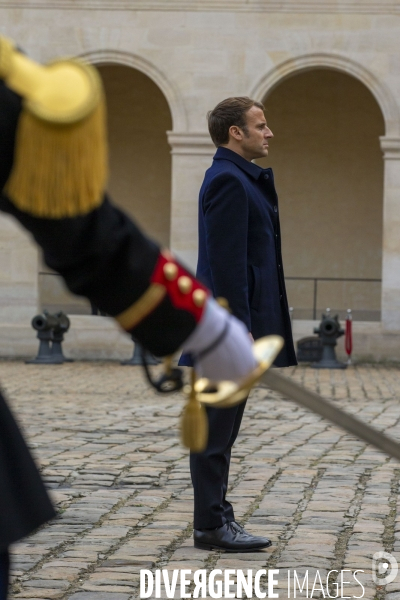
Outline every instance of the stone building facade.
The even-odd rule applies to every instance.
[[[109,188],[117,204],[133,215],[152,236],[173,249],[188,265],[195,267],[197,247],[197,196],[204,172],[210,164],[214,149],[207,132],[205,113],[223,98],[233,95],[248,95],[266,103],[268,123],[275,135],[266,165],[274,167],[280,201],[285,269],[296,337],[312,333],[313,322],[328,305],[342,315],[351,307],[355,316],[356,357],[400,360],[400,71],[398,65],[398,42],[400,34],[400,3],[396,0],[78,0],[0,0],[0,32],[16,40],[33,57],[43,63],[58,55],[77,55],[98,66],[105,86],[109,111],[109,131],[111,174]],[[129,348],[109,320],[91,317],[87,303],[66,293],[57,275],[49,272],[28,237],[7,216],[0,216],[0,354],[5,355],[27,354],[35,345],[29,321],[40,308],[64,308],[74,315],[70,346],[77,356],[118,356]]]

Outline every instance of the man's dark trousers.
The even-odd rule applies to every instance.
[[[9,581],[9,572],[10,560],[8,551],[3,551],[5,552],[0,552],[0,600],[6,600],[7,596]]]
[[[191,453],[190,462],[192,481],[194,492],[194,529],[210,529],[221,527],[224,523],[234,521],[235,519],[232,505],[225,498],[227,492],[231,450],[239,431],[246,402],[246,401],[234,407],[221,409],[206,407],[209,421],[209,438],[206,450],[199,454]]]

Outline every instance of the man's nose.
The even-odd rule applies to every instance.
[[[267,127],[266,130],[266,137],[269,138],[273,138],[274,136],[273,132]]]

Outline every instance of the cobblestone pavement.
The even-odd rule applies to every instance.
[[[385,549],[400,561],[400,517],[398,493],[400,474],[398,463],[334,426],[264,388],[253,391],[234,452],[229,495],[236,508],[236,517],[251,532],[272,537],[273,547],[259,553],[227,554],[194,550],[192,540],[192,499],[187,452],[178,441],[178,418],[184,402],[181,396],[158,397],[145,385],[140,369],[112,363],[72,363],[59,366],[37,366],[14,362],[0,362],[0,379],[8,397],[23,426],[58,509],[58,517],[35,534],[13,547],[13,599],[128,600],[139,597],[140,569],[172,569],[243,570],[279,569],[275,591],[281,598],[306,597],[306,586],[293,595],[294,570],[301,585],[308,569],[308,597],[357,597],[400,600],[400,575],[385,587],[373,584],[371,576],[372,554]],[[400,440],[400,368],[388,366],[361,366],[342,371],[320,371],[302,367],[285,373]],[[327,572],[333,569],[346,571],[341,592],[339,575],[331,572],[329,591],[326,587]],[[356,574],[366,591],[354,579],[354,570],[364,570]],[[288,593],[288,570],[292,588]],[[178,587],[174,597],[182,598]],[[162,586],[162,597],[168,597]]]

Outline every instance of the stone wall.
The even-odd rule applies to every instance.
[[[362,218],[354,243],[360,258],[369,241],[368,260],[349,262],[348,232],[340,238],[344,225],[343,185],[334,192],[330,191],[318,207],[315,194],[305,212],[311,213],[309,227],[317,225],[326,211],[331,215],[336,196],[342,202],[338,221],[334,223],[336,264],[334,272],[382,277],[381,302],[377,299],[378,290],[361,292],[370,299],[373,311],[380,304],[382,334],[400,332],[400,134],[398,49],[400,4],[395,0],[311,0],[305,2],[262,0],[210,0],[186,2],[182,0],[115,0],[111,3],[104,0],[12,1],[0,0],[0,32],[18,41],[30,55],[43,62],[59,55],[78,55],[98,65],[108,65],[104,71],[115,91],[112,102],[128,113],[129,102],[121,88],[129,80],[156,90],[163,108],[157,128],[169,128],[168,139],[172,154],[171,188],[153,199],[156,219],[153,224],[148,206],[126,205],[131,183],[124,181],[122,175],[111,181],[111,187],[123,205],[165,242],[168,236],[174,250],[190,265],[195,265],[197,246],[197,194],[205,169],[210,165],[214,149],[207,135],[205,113],[225,96],[245,94],[280,105],[279,94],[295,85],[295,76],[326,79],[326,69],[349,75],[359,82],[344,83],[342,104],[360,101],[360,111],[347,114],[347,127],[357,140],[370,138],[371,143],[350,144],[340,153],[338,165],[346,159],[348,169],[346,183],[348,197],[352,199],[351,214]],[[302,162],[289,174],[283,155],[284,145],[278,134],[281,129],[283,139],[289,135],[282,109],[277,118],[278,133],[271,147],[271,163],[277,170],[286,248],[287,274],[324,272],[328,255],[324,239],[311,247],[304,246],[310,264],[302,264],[290,241],[293,180]],[[29,307],[38,300],[37,278],[32,264],[32,276],[26,296]],[[26,243],[16,232],[12,240],[6,235],[9,252],[18,252]],[[302,207],[309,189],[321,190],[320,164],[324,157],[317,156],[319,168],[314,186],[303,188]],[[170,187],[167,163],[163,153],[161,185]],[[116,66],[120,69],[130,67],[130,74],[113,83]],[[0,273],[0,290],[9,290],[8,276]],[[371,130],[365,129],[364,110],[371,117]],[[127,154],[133,157],[143,143],[139,141]],[[124,169],[123,160],[118,158],[113,170]],[[138,190],[148,189],[149,183],[137,181]],[[330,90],[321,82],[320,92],[326,95]],[[362,165],[367,171],[365,180],[359,175]],[[327,120],[325,134],[335,125]],[[304,147],[309,153],[312,142],[308,139]],[[355,160],[349,168],[349,150]]]

